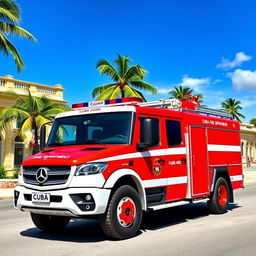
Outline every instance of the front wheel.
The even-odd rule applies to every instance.
[[[32,220],[36,227],[44,231],[51,232],[57,232],[63,230],[68,224],[70,220],[70,217],[61,216],[43,215],[39,214],[31,213],[31,216]]]
[[[137,232],[140,226],[142,218],[142,208],[140,199],[137,191],[132,187],[128,185],[124,185],[116,190],[111,199],[105,214],[100,216],[100,221],[102,229],[106,235],[112,238],[117,239],[125,239],[134,236]]]
[[[209,201],[208,202],[208,206],[211,213],[218,214],[222,214],[227,212],[230,196],[229,187],[227,181],[222,177],[220,177],[216,182],[214,188],[213,193]]]

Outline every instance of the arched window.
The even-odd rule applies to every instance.
[[[14,152],[14,168],[19,168],[23,160],[24,150],[24,143],[21,137],[19,136],[18,135],[15,139]]]

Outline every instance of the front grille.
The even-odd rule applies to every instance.
[[[46,181],[42,183],[39,183],[36,178],[36,176],[38,169],[42,167],[42,166],[25,166],[23,168],[23,174],[24,182],[27,184],[42,186],[58,185],[66,183],[70,174],[71,167],[69,166],[43,166],[44,167],[48,168],[48,177]]]

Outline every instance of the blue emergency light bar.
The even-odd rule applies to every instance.
[[[99,107],[112,104],[116,104],[137,102],[141,103],[142,101],[142,99],[138,97],[128,97],[124,98],[119,98],[107,100],[97,101],[88,102],[82,103],[72,104],[72,109],[80,108],[95,107]]]

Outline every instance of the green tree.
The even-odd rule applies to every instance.
[[[185,95],[192,95],[193,91],[194,90],[188,87],[178,86],[180,87],[173,87],[175,88],[168,93],[171,95],[170,98],[183,99]]]
[[[139,90],[143,90],[148,91],[154,95],[157,94],[157,89],[150,84],[142,81],[146,75],[147,71],[143,69],[140,65],[136,65],[130,66],[128,63],[132,61],[126,56],[120,56],[119,53],[117,59],[115,60],[116,68],[111,65],[107,60],[103,59],[97,62],[96,66],[101,74],[105,74],[110,77],[113,81],[113,83],[102,85],[95,88],[92,92],[92,97],[97,97],[96,100],[114,99],[120,97],[138,97],[143,99],[143,101],[147,101],[143,95]]]
[[[240,104],[241,104],[241,102],[237,100],[232,98],[228,98],[228,99],[221,103],[221,105],[224,111],[225,111],[232,114],[234,119],[235,119],[240,122],[241,122],[241,119],[239,118],[245,118],[245,116],[239,112],[242,108]]]
[[[252,125],[256,126],[256,118],[252,118],[250,121],[250,124],[254,124]]]
[[[12,0],[0,0],[0,49],[7,57],[10,53],[12,55],[14,59],[17,66],[17,70],[20,71],[24,68],[24,64],[22,59],[20,55],[15,47],[9,40],[6,36],[7,35],[11,35],[20,37],[24,37],[34,41],[36,40],[34,36],[26,30],[19,26],[20,21],[21,19],[19,6]]]
[[[170,98],[183,99],[185,95],[191,95],[196,96],[198,100],[196,100],[200,103],[202,103],[203,102],[202,97],[203,99],[203,95],[201,94],[193,94],[194,90],[192,88],[180,86],[178,87],[173,87],[175,88],[168,93],[171,95]]]
[[[38,152],[38,139],[40,127],[45,123],[53,120],[56,115],[62,112],[70,110],[70,109],[66,104],[60,103],[55,103],[51,102],[48,98],[44,97],[39,98],[31,95],[30,91],[28,91],[28,96],[23,96],[19,95],[14,92],[9,92],[8,95],[14,96],[16,99],[14,104],[12,107],[4,109],[0,114],[0,129],[6,129],[11,122],[15,120],[20,120],[21,124],[19,128],[19,133],[22,138],[26,138],[26,132],[28,131],[32,132],[33,136],[33,153]]]

